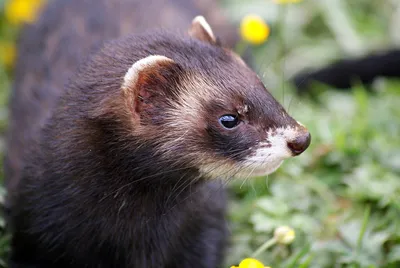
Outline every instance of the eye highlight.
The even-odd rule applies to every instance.
[[[219,122],[224,128],[228,129],[232,129],[236,127],[240,122],[238,117],[239,116],[235,115],[227,114],[229,115],[224,115],[219,118]]]

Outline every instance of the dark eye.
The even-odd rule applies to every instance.
[[[223,116],[219,118],[219,121],[222,126],[227,129],[231,129],[235,127],[239,124],[239,119],[237,115],[223,115]]]

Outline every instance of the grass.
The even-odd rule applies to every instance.
[[[400,94],[391,91],[400,91],[397,83],[388,83],[386,91],[370,97],[361,87],[350,93],[326,92],[320,96],[318,104],[308,100],[302,100],[292,110],[298,119],[309,128],[313,136],[313,140],[310,149],[300,157],[286,161],[278,171],[267,178],[259,178],[242,185],[241,181],[232,185],[234,202],[231,208],[231,225],[234,236],[234,244],[228,262],[235,263],[244,256],[248,256],[262,243],[272,236],[274,229],[281,225],[288,225],[296,229],[296,239],[293,245],[286,247],[277,247],[265,253],[261,259],[273,267],[287,267],[298,252],[307,251],[301,259],[307,262],[309,257],[313,257],[309,265],[295,267],[398,267],[400,259],[399,251],[400,247],[400,179],[400,125],[398,121],[400,110]]]
[[[372,94],[356,84],[350,92],[340,92],[320,86],[312,98],[296,96],[290,85],[281,81],[282,75],[287,78],[301,68],[320,65],[333,59],[367,52],[392,46],[398,42],[390,30],[395,28],[394,23],[395,1],[373,1],[353,0],[349,3],[339,1],[306,0],[302,3],[285,7],[284,23],[280,23],[279,10],[267,0],[224,0],[225,4],[234,21],[239,21],[247,13],[255,12],[263,16],[271,26],[271,36],[265,45],[253,48],[257,61],[257,70],[276,97],[294,117],[308,127],[312,135],[312,143],[309,149],[299,157],[286,161],[278,171],[270,176],[234,182],[230,185],[231,203],[229,216],[232,235],[232,245],[228,255],[226,267],[237,263],[242,259],[250,256],[259,246],[272,237],[275,228],[285,224],[295,229],[297,238],[291,245],[275,245],[257,257],[273,268],[307,267],[324,268],[348,267],[389,268],[400,267],[400,80],[382,80],[375,84]],[[3,137],[7,124],[7,103],[13,71],[0,63],[0,130]],[[16,36],[2,16],[0,22],[0,41],[13,40]],[[8,237],[3,235],[0,239],[0,266],[4,266],[4,259],[8,250]],[[0,228],[5,225],[0,219]],[[2,139],[0,148],[4,148]]]
[[[237,263],[244,257],[251,256],[255,249],[273,236],[274,229],[282,225],[288,225],[296,230],[296,240],[289,246],[278,245],[268,250],[258,258],[271,267],[370,267],[400,267],[400,85],[399,81],[382,79],[373,85],[373,94],[356,84],[348,93],[330,90],[321,85],[316,87],[316,93],[311,97],[297,97],[290,85],[281,81],[282,74],[286,79],[302,68],[317,66],[347,55],[358,55],[393,46],[397,41],[388,32],[395,26],[390,24],[396,14],[388,10],[393,7],[389,1],[370,3],[363,1],[329,1],[305,1],[300,4],[283,7],[255,1],[230,1],[226,3],[236,21],[249,12],[261,13],[271,25],[272,33],[267,43],[263,46],[253,48],[259,65],[258,71],[275,96],[295,118],[307,126],[312,134],[312,143],[309,149],[299,157],[286,161],[277,172],[265,178],[232,183],[231,229],[233,236],[233,243],[226,265]],[[282,7],[287,16],[279,17]]]

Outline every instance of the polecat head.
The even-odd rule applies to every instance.
[[[211,177],[266,175],[277,169],[284,159],[301,154],[310,144],[310,135],[306,128],[293,119],[266,89],[256,74],[248,68],[238,55],[220,45],[212,30],[203,17],[197,17],[193,21],[187,37],[159,31],[111,43],[94,59],[88,68],[91,73],[95,69],[96,76],[86,80],[85,90],[99,90],[107,95],[107,99],[91,97],[95,107],[91,113],[92,117],[112,120],[119,127],[114,127],[114,135],[119,135],[121,140],[129,140],[134,143],[125,142],[123,148],[134,153],[137,148],[149,147],[149,159],[157,156],[172,167],[180,166],[197,169],[204,177]],[[88,76],[83,68],[82,77]]]

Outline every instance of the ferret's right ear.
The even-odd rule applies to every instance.
[[[167,97],[173,94],[176,87],[174,85],[178,79],[182,69],[171,59],[167,57],[159,55],[151,55],[134,63],[125,74],[122,87],[123,93],[133,114],[136,119],[147,119],[143,117],[153,117],[157,115],[165,104]]]
[[[188,32],[191,37],[198,39],[202,41],[207,42],[212,44],[216,44],[217,40],[210,26],[206,20],[203,16],[198,16],[193,19],[193,20]]]

